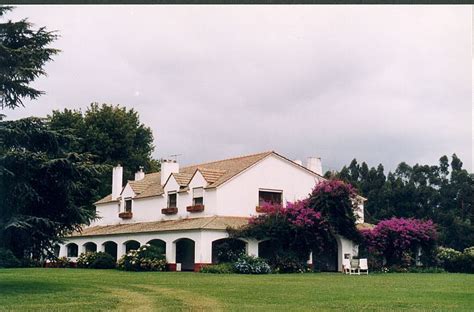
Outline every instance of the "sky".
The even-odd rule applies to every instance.
[[[382,163],[387,170],[394,170],[398,162],[436,164],[441,156],[456,153],[470,172],[473,168],[472,43],[472,6],[224,6],[69,6],[19,6],[5,17],[14,20],[27,17],[35,25],[58,31],[60,37],[52,46],[63,51],[44,67],[49,75],[36,80],[34,86],[47,93],[35,101],[25,100],[25,107],[1,112],[9,119],[46,115],[65,108],[85,109],[92,102],[124,105],[139,112],[141,121],[153,130],[156,159],[176,154],[180,163],[189,164],[272,150],[292,159],[305,159],[310,156],[322,157],[323,170],[338,170],[354,158],[371,166]]]

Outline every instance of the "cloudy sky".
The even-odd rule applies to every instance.
[[[186,164],[269,150],[274,150],[292,159],[322,156],[324,170],[340,168],[354,157],[372,166],[381,162],[390,170],[402,161],[435,164],[441,155],[456,153],[472,171],[473,151],[471,51],[472,27],[470,6],[135,6],[122,6],[21,6],[6,16],[14,20],[27,17],[36,25],[59,31],[61,37],[53,46],[64,51],[45,67],[49,76],[36,81],[35,86],[48,93],[35,102],[25,101],[26,107],[4,112],[10,120],[30,116],[45,116],[55,109],[87,107],[91,102],[120,104],[138,111],[143,122],[152,128],[156,144],[155,158],[180,153],[179,162]]]

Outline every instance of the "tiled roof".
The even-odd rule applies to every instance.
[[[206,187],[211,188],[219,186],[233,177],[266,157],[274,152],[273,151],[244,156],[206,163],[184,167],[180,169],[178,174],[173,174],[179,185],[184,188],[180,191],[184,190],[189,181],[196,171],[197,169],[202,173],[205,180],[209,183]],[[147,174],[142,180],[136,181],[128,181],[130,184],[133,190],[137,195],[135,198],[142,198],[161,195],[164,193],[160,176],[160,172]],[[109,195],[94,204],[100,204],[112,202],[111,195]]]
[[[185,173],[182,172],[178,173],[174,173],[172,174],[178,184],[182,187],[186,187],[189,183],[194,174],[190,173]]]
[[[250,167],[271,154],[275,152],[271,151],[257,154],[216,161],[197,165],[185,167],[179,172],[192,173],[199,169],[207,181],[206,177],[212,181],[207,187],[210,188],[216,187],[222,184],[241,172]]]
[[[226,230],[228,227],[237,228],[248,224],[248,218],[240,217],[230,217],[212,216],[214,217],[191,218],[176,220],[149,222],[143,222],[124,224],[100,226],[89,227],[82,230],[82,232],[74,232],[70,237],[98,236],[105,235],[124,234],[150,232],[178,231],[187,230],[207,229],[218,230]]]

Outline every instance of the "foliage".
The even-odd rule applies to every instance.
[[[107,253],[103,252],[87,252],[80,254],[77,260],[77,267],[81,268],[100,269],[111,269],[116,267],[116,261],[112,256]]]
[[[239,240],[235,239],[226,239],[221,242],[217,243],[215,247],[215,251],[217,256],[217,262],[220,263],[233,262],[237,260],[240,254],[245,251],[245,243]]]
[[[237,260],[233,264],[234,272],[242,274],[266,274],[271,273],[271,268],[265,260],[261,258],[243,254],[241,254]]]
[[[45,120],[31,117],[14,121],[0,121],[0,199],[0,245],[13,251],[18,258],[29,257],[38,260],[44,257],[43,251],[50,250],[59,242],[59,237],[65,236],[95,218],[95,210],[92,204],[97,195],[96,190],[100,182],[97,178],[104,167],[93,164],[91,154],[74,152],[71,148],[77,140],[75,136],[51,129]]]
[[[357,203],[355,190],[351,185],[342,181],[333,179],[331,180],[323,181],[317,184],[309,198],[308,208],[321,213],[331,226],[332,234],[338,234],[358,243],[361,239],[360,234],[355,225],[356,223],[356,217],[353,211],[357,208],[356,203]]]
[[[426,221],[414,219],[394,218],[382,221],[372,229],[366,229],[361,231],[364,238],[364,243],[370,253],[379,256],[384,259],[389,266],[398,265],[405,268],[414,265],[419,247],[421,248],[424,259],[423,264],[429,264],[432,259],[434,249],[436,241],[436,229],[432,221]]]
[[[153,142],[153,137],[151,129],[140,122],[138,112],[132,109],[128,110],[124,107],[102,104],[92,103],[83,114],[80,110],[53,111],[49,118],[52,129],[67,131],[81,139],[76,142],[74,149],[82,153],[89,153],[95,156],[94,161],[99,164],[108,165],[109,169],[100,177],[101,183],[99,194],[102,198],[110,193],[111,185],[110,173],[111,167],[120,164],[124,165],[124,180],[134,180],[134,173],[143,165],[145,172],[155,172],[159,170],[159,165],[157,161],[151,158],[151,154],[154,149]]]
[[[48,47],[53,41],[57,39],[55,32],[47,31],[45,27],[41,27],[35,30],[32,24],[26,19],[14,22],[10,20],[0,23],[0,107],[13,109],[23,105],[23,98],[35,99],[45,93],[30,86],[33,81],[39,77],[47,74],[44,70],[44,65],[48,62],[52,60],[52,56],[58,53],[58,49]],[[5,13],[13,8],[3,5],[0,9],[0,18],[4,18]]]
[[[67,257],[60,257],[55,259],[49,263],[48,267],[61,268],[67,268],[71,267],[71,263]]]
[[[327,248],[332,244],[336,235],[342,235],[356,241],[360,241],[360,235],[356,228],[352,202],[355,198],[355,194],[350,186],[340,181],[330,180],[321,182],[317,185],[307,199],[294,202],[288,202],[285,208],[276,204],[264,204],[261,209],[264,213],[251,218],[247,227],[237,230],[228,230],[231,237],[253,238],[259,240],[267,240],[272,254],[264,255],[272,267],[281,272],[305,270],[303,269],[311,251],[317,253]],[[289,260],[288,266],[283,263],[283,259]]]
[[[222,274],[227,274],[234,273],[234,268],[232,263],[226,262],[224,263],[215,264],[211,265],[207,265],[203,266],[200,270],[201,273],[205,273]]]
[[[0,268],[7,268],[20,267],[21,263],[15,256],[10,249],[0,248]]]
[[[394,172],[389,172],[386,177],[382,164],[376,167],[369,168],[365,162],[359,164],[355,158],[348,167],[344,166],[335,176],[355,186],[360,194],[368,198],[365,207],[365,216],[366,222],[373,223],[393,217],[430,219],[438,225],[440,243],[445,246],[461,250],[474,244],[474,176],[462,168],[462,161],[453,153],[450,164],[448,157],[444,156],[439,159],[439,165],[430,166],[417,164],[412,167],[402,161]],[[325,176],[333,176],[328,171]]]
[[[465,248],[463,253],[456,250],[449,248],[442,247],[438,247],[437,251],[437,255],[438,265],[442,266],[446,271],[451,272],[474,273],[474,247]]]
[[[273,273],[303,273],[308,271],[309,269],[306,261],[302,260],[292,252],[281,252],[276,255],[274,259],[272,259],[271,265]]]
[[[163,256],[163,251],[159,248],[149,244],[145,244],[147,245],[143,245],[136,250],[132,250],[120,258],[118,262],[118,268],[122,270],[131,271],[165,271],[167,263],[164,254]]]

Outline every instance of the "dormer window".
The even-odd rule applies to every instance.
[[[193,205],[203,205],[203,188],[201,187],[197,188],[193,188]]]
[[[177,193],[175,192],[169,192],[168,195],[168,208],[177,208]]]
[[[276,204],[282,204],[282,191],[280,190],[264,190],[260,189],[259,192],[259,206],[261,206],[265,203]]]
[[[127,212],[132,212],[132,200],[131,198],[127,198],[126,200],[125,198],[125,206],[124,211]]]

